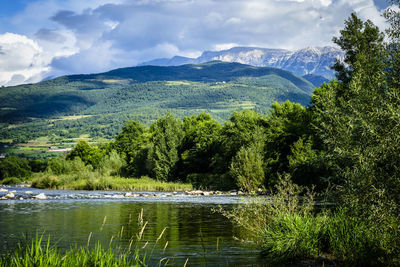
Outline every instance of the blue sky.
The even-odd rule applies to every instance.
[[[362,19],[370,19],[381,28],[385,28],[385,21],[380,15],[381,11],[389,5],[383,0],[187,0],[0,0],[0,85],[11,85],[29,82],[36,82],[46,77],[77,73],[94,73],[120,67],[133,66],[144,61],[160,57],[170,57],[177,55],[193,57],[198,56],[205,50],[219,50],[237,46],[255,46],[271,48],[299,49],[309,46],[319,46],[332,45],[331,40],[343,27],[343,22],[352,12],[356,12]]]

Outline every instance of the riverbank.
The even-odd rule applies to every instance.
[[[185,191],[192,190],[193,186],[188,183],[170,182],[158,181],[148,177],[134,178],[125,178],[117,176],[113,176],[90,173],[86,176],[69,174],[56,175],[45,173],[35,174],[32,180],[32,187],[43,189],[52,189],[75,190],[111,190],[134,191],[158,191],[162,192]]]

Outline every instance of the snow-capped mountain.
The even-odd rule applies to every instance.
[[[217,60],[229,62],[235,62],[257,66],[263,66],[279,68],[290,71],[300,76],[309,75],[309,74],[321,76],[330,79],[334,77],[334,73],[330,68],[336,59],[343,59],[344,54],[339,48],[328,47],[309,47],[294,51],[279,49],[273,49],[253,47],[235,47],[227,50],[217,51],[204,51],[201,56],[197,58],[190,58],[177,56],[167,59],[168,58],[157,59],[139,64],[142,65],[175,66],[186,64],[197,64]]]

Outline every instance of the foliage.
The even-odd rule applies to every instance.
[[[257,150],[256,146],[254,145],[249,147],[241,147],[237,154],[233,159],[231,165],[230,170],[236,182],[238,187],[248,192],[255,192],[261,186],[262,186],[265,178],[263,168],[263,160],[262,156],[261,151]]]
[[[208,173],[212,171],[211,164],[211,160],[217,151],[216,152],[217,141],[220,134],[221,128],[220,124],[216,121],[208,114],[203,112],[197,116],[193,115],[189,117],[185,117],[183,121],[183,126],[184,136],[180,147],[179,148],[181,160],[180,172],[180,176],[186,176],[192,173]]]
[[[22,178],[29,177],[31,174],[31,167],[29,166],[29,162],[25,159],[21,159],[17,157],[13,156],[0,160],[0,180],[5,179],[3,178],[14,177]]]
[[[121,173],[121,169],[125,166],[126,163],[124,159],[114,150],[112,150],[109,155],[104,156],[101,161],[99,165],[99,167],[100,173],[108,175],[118,175]]]
[[[165,181],[174,179],[176,174],[176,165],[179,159],[178,148],[180,146],[183,136],[182,121],[176,118],[169,112],[167,115],[158,119],[151,127],[151,134],[150,145],[147,158],[147,167],[152,176],[156,179]]]
[[[148,129],[144,125],[137,121],[128,121],[122,129],[120,133],[116,136],[115,141],[113,145],[117,152],[121,153],[125,159],[127,163],[127,170],[128,174],[138,176],[146,172],[143,168],[145,164],[144,151],[148,145],[149,139]]]
[[[220,208],[220,212],[237,224],[242,227],[242,238],[255,242],[256,246],[264,252],[264,256],[273,262],[289,262],[295,260],[309,259],[314,260],[321,256],[331,255],[338,262],[347,265],[372,266],[399,264],[400,246],[398,237],[400,232],[397,216],[387,218],[390,222],[390,228],[382,227],[381,222],[360,217],[351,210],[341,207],[330,210],[315,208],[314,193],[303,188],[293,183],[289,175],[280,178],[280,184],[276,186],[276,192],[268,197],[253,197],[248,199],[242,204],[231,210]]]
[[[292,152],[292,146],[301,138],[306,138],[312,134],[310,125],[311,119],[311,115],[309,111],[299,104],[287,101],[282,104],[276,103],[273,104],[271,111],[266,120],[267,122],[265,144],[265,174],[269,179],[268,184],[273,185],[276,181],[278,175],[289,171],[289,156]],[[311,184],[310,182],[306,181],[302,184]]]
[[[372,216],[384,226],[391,227],[384,219],[399,214],[400,173],[398,167],[400,163],[400,138],[396,131],[400,125],[400,99],[395,84],[391,84],[387,77],[393,75],[387,73],[386,64],[392,60],[387,58],[381,34],[371,22],[362,23],[354,14],[348,21],[338,44],[349,54],[347,61],[349,68],[341,70],[347,75],[343,81],[333,82],[320,88],[313,97],[313,102],[315,109],[320,137],[337,165],[337,181],[340,186],[341,201],[358,216],[368,218]]]
[[[234,158],[242,147],[257,146],[258,151],[262,151],[264,143],[266,121],[263,115],[250,110],[244,111],[236,111],[222,127],[217,146],[217,152],[212,161],[211,166],[214,170],[214,172],[225,176],[230,179],[229,183],[234,186],[236,183],[230,172],[231,163]]]
[[[304,140],[301,136],[291,147],[291,153],[287,156],[288,162],[288,170],[292,177],[292,180],[298,184],[310,186],[313,185],[319,186],[319,189],[325,188],[327,187],[326,182],[328,176],[332,173],[330,164],[326,157],[325,151],[317,149],[312,137],[311,136]]]
[[[66,158],[70,160],[72,160],[78,157],[86,164],[84,165],[90,165],[94,168],[98,168],[99,165],[102,157],[104,156],[104,151],[103,151],[96,146],[91,146],[87,141],[83,140],[79,140],[72,151],[68,153],[68,154]]]
[[[0,179],[0,184],[8,185],[21,184],[22,181],[18,178],[14,177],[9,177],[5,178],[1,180]]]

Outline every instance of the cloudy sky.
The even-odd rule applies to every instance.
[[[144,61],[161,57],[171,57],[175,55],[197,57],[205,50],[221,50],[236,46],[254,46],[272,48],[298,49],[310,46],[319,46],[332,45],[331,40],[343,26],[343,22],[352,12],[356,12],[362,19],[370,19],[380,27],[385,27],[385,22],[379,13],[388,5],[385,0],[0,0],[0,85],[12,85],[30,82],[38,82],[44,78],[77,73],[96,73],[120,67],[133,66]]]

